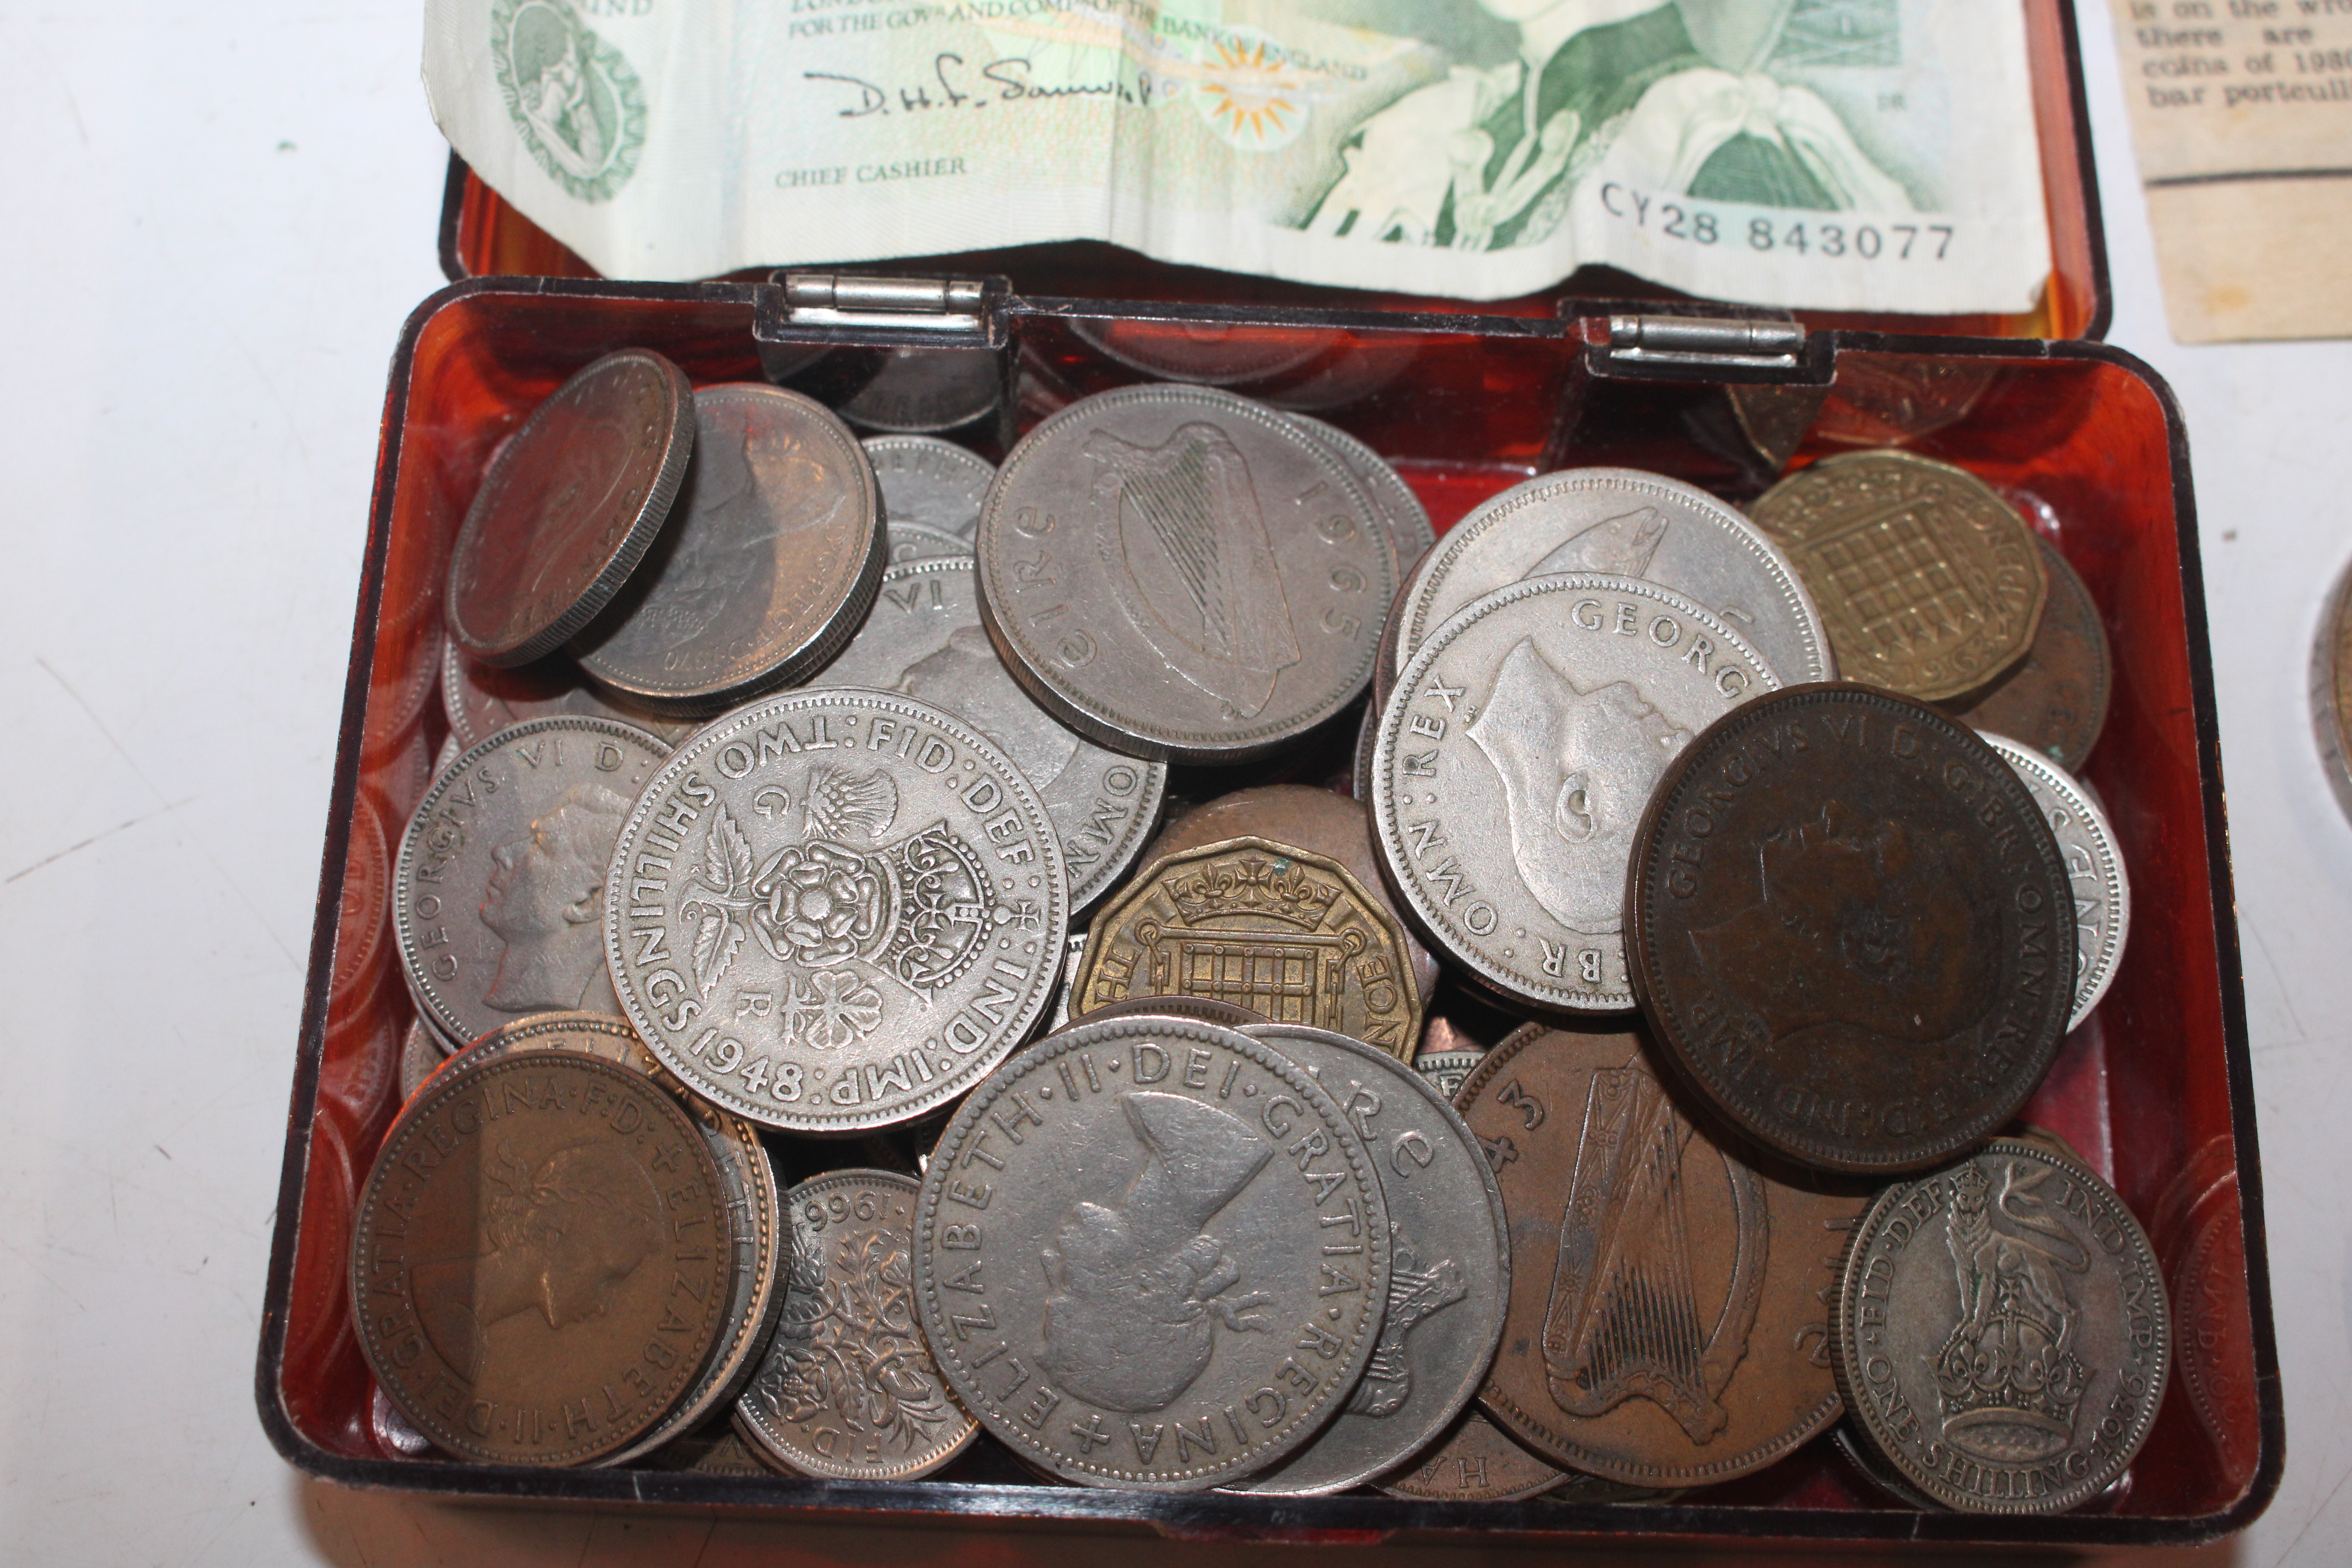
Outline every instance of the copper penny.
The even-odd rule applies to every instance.
[[[2040,1083],[2062,1040],[2074,1003],[2076,939],[2073,888],[2058,845],[2015,770],[1975,733],[1927,707],[1859,685],[1831,683],[1790,689],[1734,709],[1671,761],[1637,834],[1629,882],[1629,951],[1641,1003],[1668,1061],[1743,1132],[1784,1155],[1825,1169],[1880,1174],[1927,1168],[1978,1144],[2010,1119]]]
[[[1866,1194],[1810,1191],[1768,1176],[1700,1131],[1662,1086],[1639,1034],[1590,1034],[1528,1025],[1497,1046],[1465,1083],[1456,1101],[1496,1173],[1511,1229],[1512,1293],[1500,1348],[1480,1398],[1486,1414],[1513,1436],[1551,1462],[1639,1488],[1690,1487],[1725,1480],[1768,1466],[1827,1426],[1841,1412],[1829,1342],[1831,1309],[1846,1236],[1867,1202]]]
[[[626,1447],[656,1425],[693,1385],[726,1328],[734,1256],[721,1179],[704,1140],[681,1109],[641,1074],[591,1056],[551,1050],[452,1061],[394,1121],[360,1199],[350,1283],[362,1350],[388,1399],[415,1427],[448,1453],[489,1463],[582,1465]]]
[[[2048,588],[2042,556],[2023,520],[2000,494],[1961,468],[1901,452],[1874,450],[1824,459],[1780,482],[1752,504],[1751,518],[1788,555],[1822,613],[1840,671],[1845,678],[1930,701],[1959,697],[1991,681],[2024,656],[2036,634]]]
[[[2006,735],[2036,749],[2069,772],[2079,770],[2099,735],[2107,713],[2113,679],[2112,655],[2097,606],[2083,582],[2054,544],[2036,533],[2032,538],[2043,560],[2049,588],[2039,628],[2022,661],[1982,693],[1943,705],[1946,710],[1970,727]]]
[[[1420,1037],[1423,1005],[1395,917],[1339,860],[1291,846],[1245,835],[1165,856],[1094,916],[1073,994],[1073,1020],[1106,1004],[1133,997],[1192,994],[1239,1004],[1276,1023],[1301,1024],[1349,1036],[1409,1061]]]
[[[1366,805],[1328,790],[1300,784],[1276,784],[1235,791],[1173,816],[1144,851],[1140,864],[1150,868],[1168,855],[1244,836],[1253,836],[1327,856],[1339,862],[1398,923],[1419,991],[1426,999],[1438,981],[1437,963],[1405,923],[1385,884]]]

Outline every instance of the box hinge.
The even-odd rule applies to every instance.
[[[1807,334],[1802,323],[1787,321],[1727,319],[1643,314],[1609,316],[1606,357],[1612,363],[1632,366],[1643,364],[1796,371],[1801,367]]]
[[[823,272],[787,272],[782,279],[786,297],[786,320],[793,326],[876,328],[904,331],[973,333],[982,331],[987,287],[982,279],[968,279],[856,276]]]

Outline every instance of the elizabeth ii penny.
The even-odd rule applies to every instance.
[[[615,705],[605,699],[568,659],[555,655],[528,666],[499,668],[473,660],[452,643],[446,645],[439,673],[444,710],[450,726],[449,744],[463,752],[509,726],[534,718],[572,715],[604,718],[635,726],[672,743],[697,726],[691,721],[672,721]]]
[[[851,1480],[908,1480],[933,1472],[969,1447],[980,1426],[949,1393],[917,1320],[912,1278],[912,1224],[919,1186],[912,1177],[881,1169],[834,1171],[797,1184],[785,1196],[792,1244],[783,1311],[757,1374],[735,1406],[735,1426],[776,1463],[799,1474]]]
[[[2105,723],[2112,686],[2112,654],[2097,606],[2082,580],[2055,546],[2037,532],[2032,538],[2043,562],[2049,590],[2037,631],[2022,660],[1984,691],[1943,705],[1947,711],[1973,728],[2011,736],[2071,773],[2080,770]]]
[[[1754,522],[1785,551],[1818,604],[1843,677],[1929,702],[1961,697],[2000,676],[2025,655],[2034,639],[2048,592],[2044,555],[2021,517],[2000,494],[1963,468],[1903,452],[1858,452],[1822,460],[1775,485],[1750,507]]]
[[[1060,837],[1075,910],[1088,907],[1132,867],[1160,816],[1167,773],[1165,766],[1099,747],[1043,710],[1006,671],[981,623],[973,561],[965,556],[903,563],[889,567],[865,626],[816,681],[824,687],[863,687],[905,693],[950,712],[980,731],[1007,754],[1038,792]]]
[[[524,664],[559,647],[612,601],[665,526],[695,445],[694,395],[683,372],[657,353],[632,348],[606,355],[576,373],[534,410],[491,461],[459,533],[450,565],[446,613],[451,637],[466,653],[492,666]]]
[[[1868,1194],[1810,1191],[1769,1178],[1695,1125],[1658,1079],[1639,1034],[1585,1034],[1528,1025],[1493,1049],[1460,1090],[1456,1102],[1495,1171],[1509,1221],[1512,1286],[1507,1325],[1481,1400],[1487,1415],[1545,1459],[1627,1485],[1654,1489],[1706,1485],[1754,1471],[1792,1451],[1836,1419],[1841,1404],[1831,1364],[1830,1312],[1845,1242]]]
[[[949,1125],[927,1164],[915,1226],[915,1288],[925,1336],[960,1403],[1024,1461],[1079,1484],[1187,1492],[1228,1484],[1272,1467],[1306,1445],[1351,1397],[1376,1350],[1391,1287],[1392,1232],[1372,1152],[1333,1096],[1276,1047],[1206,1023],[1163,1017],[1082,1022],[1014,1056],[974,1091]]]
[[[464,752],[436,777],[402,837],[393,878],[393,919],[408,985],[421,1013],[453,1041],[467,1041],[525,1015],[564,1010],[616,1011],[601,946],[606,868],[631,803],[670,749],[646,731],[604,719],[564,717],[534,720],[507,729]]]
[[[1538,477],[1493,497],[1455,523],[1417,573],[1397,629],[1395,664],[1399,673],[1433,631],[1476,599],[1521,579],[1561,573],[1646,580],[1696,604],[1735,630],[1783,683],[1829,679],[1836,669],[1814,596],[1777,545],[1739,512],[1696,487],[1659,475],[1622,468],[1580,468]]]
[[[1736,632],[1693,602],[1645,580],[1567,574],[1524,579],[1475,602],[1423,642],[1383,712],[1372,768],[1371,817],[1391,879],[1421,932],[1488,987],[1523,1005],[1580,1011],[1622,1011],[1634,1004],[1624,956],[1625,870],[1643,807],[1675,756],[1720,715],[1780,684],[1771,668]]]
[[[352,1298],[361,1347],[381,1389],[407,1421],[443,1450],[476,1461],[547,1466],[586,1464],[630,1447],[688,1394],[726,1330],[734,1257],[722,1180],[705,1141],[681,1107],[644,1075],[582,1052],[548,1050],[452,1061],[394,1120],[359,1200],[351,1266]]]
[[[1009,756],[966,722],[915,699],[866,689],[824,688],[773,696],[733,710],[692,736],[645,786],[619,835],[604,890],[604,950],[623,1009],[663,1064],[696,1094],[762,1124],[799,1132],[856,1134],[919,1116],[965,1092],[1028,1036],[1050,1005],[1069,920],[1060,839],[1036,793]]]
[[[1977,1144],[2011,1119],[2041,1081],[2064,1034],[2075,997],[2076,927],[2073,879],[2042,811],[2011,763],[1971,731],[1922,704],[1857,684],[1822,684],[1774,694],[1729,712],[1674,758],[1652,799],[1633,854],[1629,942],[1643,1008],[1671,1064],[1735,1126],[1769,1149],[1821,1169],[1884,1175],[1937,1164]]]
[[[2129,928],[2130,892],[2120,846],[2105,813],[2062,766],[2009,737],[1983,732],[1982,738],[2018,772],[2052,831],[2072,883],[2077,942],[2074,997],[2068,1029],[2080,1026],[2105,994],[2120,963]]]
[[[968,550],[977,528],[982,506],[996,471],[994,466],[957,444],[927,436],[900,435],[868,437],[861,443],[874,468],[887,524],[894,535],[902,528],[914,526],[961,540]]]
[[[1111,749],[1178,762],[1232,764],[1265,756],[1331,718],[1361,694],[1370,678],[1381,613],[1395,590],[1395,548],[1370,499],[1331,450],[1278,411],[1211,388],[1139,386],[1084,398],[1045,419],[1013,447],[990,492],[976,539],[982,603],[988,630],[1010,670],[1057,717]]]
[[[1860,1434],[1907,1486],[1947,1508],[1979,1513],[2042,1514],[2065,1511],[2093,1499],[2125,1471],[2152,1427],[2166,1392],[2171,1346],[2170,1316],[2156,1255],[2129,1208],[2092,1172],[2032,1142],[2000,1138],[1952,1168],[1882,1191],[1855,1235],[1837,1300],[1836,1372]]]
[[[763,690],[797,682],[824,665],[861,623],[874,595],[887,555],[878,490],[866,454],[839,418],[807,396],[766,384],[729,384],[694,393],[695,456],[660,543],[607,612],[570,645],[583,668],[599,683],[628,700],[680,717],[715,713]]]

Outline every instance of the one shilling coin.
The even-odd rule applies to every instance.
[[[1580,468],[1538,477],[1491,498],[1454,524],[1418,574],[1398,626],[1395,661],[1399,673],[1430,635],[1474,601],[1522,578],[1567,573],[1650,581],[1697,605],[1736,631],[1784,683],[1828,679],[1835,672],[1830,642],[1812,596],[1780,548],[1746,518],[1715,497],[1687,483],[1636,469]]]
[[[895,564],[887,573],[866,624],[816,680],[823,687],[862,687],[905,693],[964,720],[1006,752],[1038,792],[1060,837],[1075,909],[1085,909],[1131,868],[1160,816],[1167,767],[1097,746],[1043,710],[1006,671],[981,623],[972,559],[965,557]]]
[[[1730,712],[1676,756],[1656,790],[1633,855],[1629,940],[1642,1003],[1668,1062],[1738,1128],[1771,1150],[1822,1169],[1882,1176],[1939,1163],[1983,1141],[2011,1119],[2041,1081],[2064,1034],[2075,994],[2075,899],[2065,862],[2039,806],[2011,765],[1974,733],[1932,709],[1871,687],[1827,683],[1774,694]]]
[[[846,426],[807,396],[766,384],[728,384],[695,392],[696,452],[668,528],[626,590],[571,647],[591,678],[629,700],[682,717],[714,713],[759,692],[795,682],[824,665],[860,624],[874,595],[887,554],[878,491],[869,460]]]
[[[1168,1017],[1078,1024],[1014,1057],[973,1093],[951,1121],[927,1166],[915,1229],[915,1282],[924,1331],[959,1401],[1028,1463],[1082,1484],[1184,1492],[1224,1485],[1273,1466],[1305,1445],[1350,1397],[1378,1344],[1391,1271],[1389,1215],[1370,1151],[1334,1099],[1276,1047],[1213,1025]]]
[[[1395,590],[1395,549],[1373,503],[1336,455],[1282,414],[1231,395],[1192,386],[1139,386],[1084,398],[1041,422],[1009,454],[982,512],[977,544],[983,616],[1008,667],[1056,716],[1115,750],[1190,763],[1230,764],[1261,757],[1332,717],[1361,693],[1370,678],[1381,613]]]
[[[790,1275],[782,1315],[754,1380],[736,1405],[735,1424],[755,1444],[793,1472],[841,1479],[904,1480],[929,1474],[950,1461],[976,1437],[980,1426],[949,1393],[917,1321],[912,1274],[912,1224],[919,1187],[913,1178],[886,1170],[853,1169],[828,1173],[795,1185],[786,1196],[791,1229]]]
[[[418,1010],[453,1041],[466,1042],[522,1016],[561,1010],[615,1011],[602,945],[605,872],[631,803],[669,752],[667,744],[641,730],[601,718],[564,717],[534,720],[504,730],[465,752],[437,776],[403,835],[394,868],[392,905],[401,957]]]
[[[909,524],[958,538],[969,547],[977,528],[982,506],[996,470],[994,466],[956,443],[923,436],[887,436],[868,437],[861,443],[874,468],[888,527],[894,531]]]
[[[811,1133],[856,1133],[915,1117],[966,1091],[1025,1037],[1051,1004],[1069,915],[1059,836],[1034,789],[1006,754],[960,719],[913,699],[847,688],[781,694],[737,710],[696,733],[646,784],[620,835],[605,887],[604,948],[624,1009],[660,1060],[693,1091],[765,1125]]]
[[[484,1462],[551,1466],[585,1464],[629,1447],[688,1394],[725,1331],[734,1260],[723,1183],[706,1142],[680,1106],[643,1074],[579,1052],[547,1050],[454,1061],[394,1120],[358,1202],[350,1283],[360,1344],[379,1385],[407,1421],[446,1452]]]
[[[657,353],[632,348],[606,355],[574,374],[536,408],[490,463],[459,533],[451,561],[446,614],[452,638],[472,657],[499,666],[529,662],[559,647],[613,600],[665,526],[695,446],[694,394],[683,372]]]
[[[1982,732],[1982,738],[2016,770],[2048,824],[2062,856],[2074,889],[2077,952],[2074,1004],[2067,1028],[2078,1027],[2105,995],[2119,965],[2129,927],[2130,893],[2120,846],[2106,816],[2075,780],[2058,764],[2009,737]]]
[[[1902,452],[1874,450],[1823,459],[1775,485],[1749,509],[1755,522],[1786,552],[1818,604],[1843,677],[1930,702],[1956,698],[1980,689],[2022,658],[2033,642],[2048,592],[2043,553],[2015,508],[1983,481],[1953,465]]]
[[[1383,713],[1371,773],[1374,834],[1412,916],[1432,942],[1502,994],[1533,1005],[1584,1011],[1625,1010],[1634,1004],[1623,944],[1627,866],[1643,808],[1675,757],[1719,716],[1780,684],[1771,668],[1738,634],[1696,604],[1651,582],[1598,575],[1522,579],[1475,602],[1423,642]]]
[[[2119,1477],[2147,1436],[2166,1391],[2171,1346],[2170,1314],[2156,1256],[2135,1217],[2116,1194],[2088,1170],[2032,1142],[2000,1138],[1952,1169],[1885,1189],[1864,1217],[1847,1261],[1837,1302],[1836,1372],[1861,1435],[1910,1487],[1950,1509],[1986,1513],[2059,1513],[2089,1500]]]

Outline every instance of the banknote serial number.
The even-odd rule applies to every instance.
[[[1946,258],[1957,229],[1947,224],[1854,224],[1758,216],[1743,219],[1725,216],[1698,205],[1660,200],[1612,181],[1602,185],[1599,197],[1606,213],[1668,238],[1706,247],[1742,244],[1755,252],[1783,252],[1842,258],[1939,261]]]

